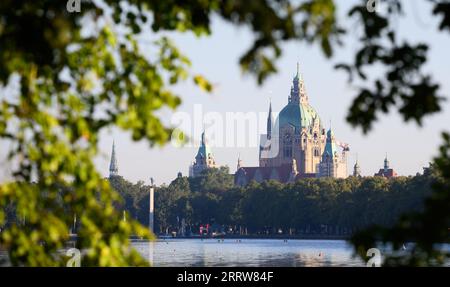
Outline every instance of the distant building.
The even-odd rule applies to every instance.
[[[267,133],[260,136],[259,167],[245,167],[239,162],[235,177],[235,184],[244,185],[253,180],[258,182],[271,179],[286,182],[300,178],[328,176],[333,177],[347,177],[346,153],[349,149],[347,145],[337,141],[331,129],[327,133],[318,114],[310,104],[303,78],[297,65],[297,72],[293,79],[292,85],[288,99],[288,104],[281,110],[274,126],[271,103],[269,107],[269,114],[267,120]],[[338,148],[343,149],[338,152]]]
[[[346,178],[347,176],[347,162],[345,150],[342,153],[338,151],[338,146],[333,132],[330,127],[327,133],[326,145],[323,153],[321,161],[318,165],[317,172],[317,177],[323,177]]]
[[[213,155],[209,146],[208,146],[204,130],[201,137],[201,141],[195,160],[189,169],[189,176],[192,177],[196,177],[200,175],[205,169],[217,167]]]
[[[386,155],[384,162],[384,167],[377,172],[379,173],[375,173],[374,176],[380,176],[388,178],[394,177],[398,176],[396,172],[391,168],[389,166],[389,162]]]
[[[358,161],[359,160],[356,160],[353,170],[353,174],[351,174],[355,177],[361,177],[361,172],[360,167]]]
[[[111,178],[115,176],[118,176],[118,165],[115,150],[115,142],[113,141],[111,157],[110,161],[109,172],[109,178]]]

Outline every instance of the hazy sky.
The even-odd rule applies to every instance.
[[[286,105],[297,61],[303,74],[311,105],[315,108],[327,128],[331,119],[336,138],[350,144],[348,167],[350,173],[357,153],[363,175],[372,175],[382,167],[384,157],[387,152],[392,167],[401,175],[412,175],[422,170],[437,152],[437,147],[441,143],[440,132],[449,129],[450,118],[448,101],[444,105],[444,111],[427,119],[421,129],[414,123],[405,124],[395,112],[385,115],[381,115],[373,130],[366,136],[346,123],[345,116],[356,91],[347,81],[347,76],[344,72],[333,70],[334,63],[350,60],[357,47],[354,40],[358,35],[351,28],[354,20],[349,21],[345,14],[349,6],[348,1],[341,1],[339,13],[341,17],[341,24],[352,32],[345,39],[345,47],[338,52],[332,60],[326,59],[317,46],[313,46],[292,42],[283,45],[283,56],[278,63],[279,73],[267,80],[263,86],[258,86],[252,76],[243,76],[238,65],[238,59],[249,46],[252,40],[252,36],[247,29],[233,27],[216,18],[213,21],[211,37],[197,38],[189,34],[183,35],[171,35],[178,46],[193,61],[192,71],[203,74],[216,86],[216,90],[212,95],[203,93],[189,82],[181,84],[175,90],[181,95],[183,102],[178,110],[192,114],[195,105],[201,104],[203,113],[214,112],[224,115],[228,112],[267,112],[270,97],[274,112],[278,112]],[[154,177],[157,184],[170,182],[179,171],[187,175],[189,164],[193,161],[197,148],[179,148],[168,145],[163,148],[150,148],[146,142],[132,142],[129,134],[113,129],[102,133],[100,143],[102,153],[96,160],[99,170],[107,177],[112,142],[115,138],[120,175],[131,181],[144,180],[148,182],[150,177]],[[430,17],[430,6],[419,1],[404,1],[404,8],[408,17],[396,21],[397,28],[405,39],[430,43],[429,59],[426,68],[441,85],[441,94],[450,95],[450,59],[449,55],[450,39],[449,33],[436,33],[437,20]],[[258,149],[254,147],[212,147],[216,162],[221,165],[228,165],[233,173],[236,168],[238,152],[245,165],[254,166],[258,164]],[[171,113],[163,112],[164,121],[171,122]],[[248,131],[257,136],[258,130]]]

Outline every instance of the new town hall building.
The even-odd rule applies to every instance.
[[[297,71],[293,79],[287,105],[281,111],[274,122],[271,104],[269,106],[269,112],[267,120],[267,133],[260,135],[259,166],[243,166],[242,161],[238,158],[237,170],[234,176],[236,185],[244,186],[253,180],[257,182],[268,180],[277,180],[284,183],[295,181],[302,178],[325,177],[343,178],[347,177],[347,154],[349,150],[349,145],[337,140],[331,127],[327,131],[315,109],[310,105],[303,78],[299,71],[297,63]],[[207,144],[205,134],[203,132],[200,146],[194,162],[190,168],[190,176],[199,176],[203,170],[217,166],[210,149]],[[360,168],[357,161],[354,167],[353,176],[360,176]]]
[[[348,145],[337,141],[331,128],[326,131],[318,113],[310,104],[303,77],[299,72],[297,64],[297,72],[293,79],[287,105],[283,108],[274,123],[271,105],[269,107],[269,113],[267,121],[267,133],[260,136],[259,167],[244,167],[240,161],[235,176],[235,184],[244,186],[252,180],[259,182],[272,179],[282,182],[294,181],[300,178],[313,177],[330,177],[343,178],[347,177],[347,159]]]

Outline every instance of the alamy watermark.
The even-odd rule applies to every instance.
[[[382,256],[380,250],[376,248],[371,248],[367,250],[366,255],[368,257],[370,257],[366,264],[367,267],[380,267],[382,262]]]
[[[367,0],[366,4],[366,8],[369,13],[382,13],[387,11],[387,7],[388,7],[387,3],[380,0]]]
[[[69,258],[66,264],[66,267],[80,267],[81,265],[81,253],[79,249],[75,248],[71,248],[66,251],[66,256],[69,257]]]
[[[70,13],[72,13],[77,12],[77,13],[81,12],[81,0],[68,0],[66,6],[67,11]]]
[[[170,125],[175,128],[171,136],[171,144],[175,147],[194,147],[200,145],[202,138],[202,134],[205,133],[205,139],[208,145],[215,148],[227,147],[228,148],[260,148],[267,151],[266,158],[275,157],[278,153],[278,136],[279,130],[275,112],[272,116],[272,122],[268,124],[268,112],[220,112],[212,111],[204,112],[202,104],[195,104],[191,113],[180,111],[175,112],[170,119]],[[268,125],[271,127],[268,132]],[[270,132],[269,137],[266,133]]]

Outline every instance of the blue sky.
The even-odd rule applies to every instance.
[[[413,175],[417,172],[421,172],[436,153],[440,142],[440,133],[447,129],[450,122],[449,103],[444,103],[444,111],[425,120],[424,125],[420,128],[414,123],[405,124],[395,112],[381,115],[373,130],[365,137],[360,130],[353,129],[345,120],[348,108],[357,91],[348,83],[346,73],[332,69],[335,63],[350,60],[357,46],[354,40],[358,35],[350,28],[355,20],[350,21],[344,17],[349,5],[342,1],[339,12],[343,25],[351,31],[345,39],[345,46],[330,60],[325,58],[317,47],[295,42],[290,42],[283,45],[283,56],[278,63],[279,73],[272,77],[262,86],[258,86],[254,78],[242,74],[238,65],[238,58],[249,46],[253,37],[246,28],[236,28],[225,23],[216,17],[213,22],[211,36],[198,39],[191,35],[172,35],[173,39],[192,61],[192,70],[208,77],[216,86],[217,90],[212,95],[203,93],[190,83],[181,84],[176,89],[184,100],[179,110],[191,113],[195,104],[202,104],[203,112],[267,112],[269,99],[271,97],[274,111],[279,112],[286,104],[297,61],[304,76],[310,102],[318,112],[327,127],[330,119],[337,138],[350,144],[351,149],[348,164],[350,173],[357,153],[363,175],[372,175],[382,166],[385,153],[387,153],[392,166],[401,175]],[[169,145],[163,148],[150,148],[146,142],[135,143],[131,141],[128,134],[114,130],[103,133],[100,144],[103,155],[97,159],[98,168],[106,175],[108,174],[108,163],[112,140],[116,140],[119,169],[119,173],[131,181],[143,180],[147,182],[150,177],[154,177],[157,184],[169,183],[179,171],[187,175],[189,165],[196,153],[196,148],[176,148]],[[430,43],[429,59],[426,68],[441,85],[441,93],[447,96],[450,92],[450,59],[448,52],[450,41],[449,35],[444,33],[436,33],[437,20],[430,17],[430,6],[417,1],[407,1],[404,8],[408,17],[396,20],[397,28],[403,38],[413,41],[425,41]],[[245,165],[258,165],[258,150],[254,148],[212,148],[217,164],[228,165],[234,172],[239,152]],[[164,112],[164,117],[170,116]]]
[[[172,38],[179,47],[192,61],[192,71],[206,76],[216,87],[214,94],[205,94],[189,82],[180,84],[175,88],[184,101],[178,110],[192,114],[194,105],[201,104],[204,112],[217,112],[221,114],[228,112],[267,112],[269,99],[271,97],[273,110],[278,113],[286,104],[297,61],[303,74],[310,102],[317,111],[327,128],[330,120],[337,138],[350,144],[350,151],[348,164],[350,173],[357,153],[363,175],[372,175],[382,167],[384,157],[387,152],[392,167],[401,175],[413,175],[423,169],[434,156],[441,141],[440,134],[443,130],[449,130],[450,117],[448,100],[444,105],[444,111],[425,120],[424,125],[420,128],[414,123],[405,124],[394,111],[387,115],[381,115],[373,130],[366,136],[346,123],[345,118],[349,106],[356,93],[354,86],[350,85],[344,72],[334,70],[333,66],[338,62],[351,60],[358,46],[355,41],[358,34],[351,28],[355,21],[344,16],[352,1],[340,1],[339,12],[342,25],[351,31],[345,39],[345,44],[331,60],[325,58],[317,46],[291,42],[283,44],[283,56],[277,63],[280,72],[268,80],[262,86],[258,86],[254,77],[242,75],[238,63],[238,59],[250,45],[253,35],[245,28],[236,28],[215,17],[212,26],[212,35],[208,37],[198,38],[190,34],[171,34]],[[180,171],[187,176],[189,165],[196,153],[196,147],[176,148],[170,145],[160,148],[150,148],[147,142],[132,142],[129,134],[115,129],[103,131],[99,142],[101,153],[96,161],[99,170],[107,177],[112,140],[115,139],[120,174],[132,181],[142,180],[149,182],[150,177],[154,177],[157,184],[169,183]],[[441,85],[441,94],[450,95],[450,59],[449,54],[450,34],[436,32],[437,20],[431,17],[431,7],[422,1],[404,1],[404,8],[408,17],[396,20],[395,25],[403,38],[414,41],[425,41],[430,43],[429,59],[426,68]],[[253,166],[258,164],[258,148],[218,148],[211,146],[218,165],[228,165],[234,173],[239,152],[245,165]],[[161,114],[165,121],[169,121],[172,114],[166,111]],[[375,67],[373,73],[378,73]]]

